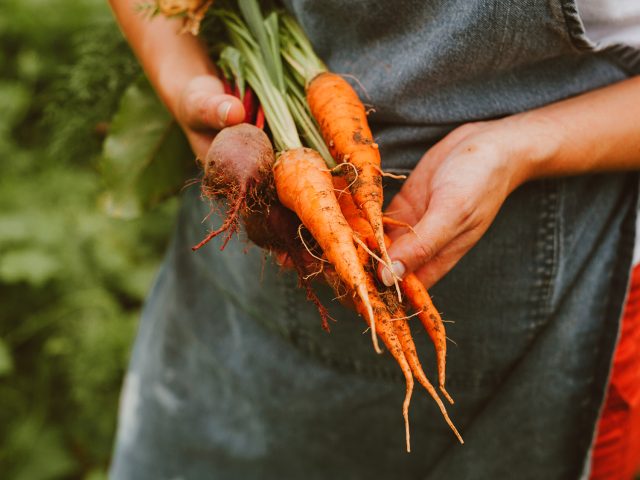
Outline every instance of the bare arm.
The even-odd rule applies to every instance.
[[[514,117],[516,124],[512,127],[517,128],[520,122],[528,131],[529,124],[532,131],[537,131],[537,141],[533,141],[528,155],[524,154],[525,160],[529,157],[530,162],[524,162],[525,179],[535,178],[543,176],[578,174],[599,171],[630,170],[640,169],[640,76],[624,81]],[[528,148],[524,145],[525,153]]]
[[[481,237],[492,222],[507,196],[522,183],[532,179],[551,176],[582,174],[592,172],[640,169],[640,76],[537,109],[498,120],[468,124],[456,129],[425,154],[389,207],[395,217],[415,227],[415,234],[398,229],[390,232],[394,241],[389,250],[397,275],[414,270],[428,287],[444,276]],[[380,275],[387,284],[392,282],[382,269]]]
[[[160,15],[150,19],[136,12],[135,6],[140,0],[110,0],[110,5],[121,28],[148,77],[161,99],[183,128],[197,156],[203,157],[216,131],[226,126],[241,122],[244,117],[244,110],[240,101],[233,96],[225,95],[221,81],[217,78],[215,68],[206,51],[205,47],[199,39],[188,33],[179,34],[180,26],[178,21],[165,18]]]

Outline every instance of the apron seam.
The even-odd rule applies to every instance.
[[[538,220],[541,224],[536,241],[536,273],[538,277],[534,284],[537,288],[533,298],[532,308],[533,316],[532,328],[537,328],[548,318],[552,311],[552,306],[558,267],[559,251],[561,247],[560,236],[562,225],[562,219],[559,213],[562,200],[561,191],[565,185],[563,180],[552,182],[546,181],[543,185],[544,190],[541,211]]]

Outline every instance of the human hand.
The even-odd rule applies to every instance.
[[[132,8],[132,0],[109,0],[118,23],[143,67],[144,71],[160,98],[181,126],[197,158],[204,158],[216,132],[225,127],[242,122],[245,116],[244,109],[240,100],[233,96],[225,94],[222,82],[216,75],[216,69],[211,59],[207,46],[200,38],[190,34],[181,34],[182,27],[181,22],[159,15],[150,19],[145,16],[136,14],[136,9]]]
[[[396,274],[401,277],[408,272],[415,272],[428,289],[453,268],[463,255],[473,247],[489,227],[507,196],[529,176],[526,145],[537,139],[537,133],[531,131],[531,138],[516,124],[517,120],[505,119],[493,121],[469,124],[459,127],[430,149],[422,158],[388,208],[388,216],[413,226],[412,232],[397,226],[388,231],[393,243],[388,251]],[[393,285],[393,280],[385,268],[380,266],[379,273],[386,285]]]
[[[245,115],[245,111],[241,101],[236,97],[224,93],[223,83],[216,77],[212,75],[200,75],[194,77],[187,83],[177,99],[174,115],[181,126],[197,158],[204,159],[216,132],[227,126],[234,125],[243,122]]]

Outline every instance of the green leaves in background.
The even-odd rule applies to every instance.
[[[125,91],[104,143],[101,168],[107,191],[101,202],[108,214],[118,218],[133,218],[138,216],[145,210],[178,191],[184,184],[186,178],[193,171],[195,163],[188,144],[180,128],[157,98],[155,93],[145,78],[140,78]]]
[[[0,279],[6,283],[15,283],[24,282],[37,287],[41,287],[49,280],[55,277],[61,267],[57,258],[49,252],[35,248],[20,250],[13,250],[6,254],[0,261]]]
[[[8,375],[12,373],[13,369],[13,359],[10,351],[8,346],[4,340],[0,337],[0,378]]]
[[[43,480],[67,478],[75,471],[75,462],[70,452],[64,449],[63,436],[59,430],[48,425],[36,415],[31,415],[21,419],[14,424],[11,431],[13,442],[11,449],[8,453],[10,464],[14,466],[11,470],[11,480]]]
[[[137,211],[152,205],[191,176],[182,166],[194,164],[174,126],[165,131],[165,142],[158,142],[156,133],[171,123],[144,81],[130,88],[132,103],[119,102],[125,90],[140,76],[140,70],[120,33],[105,2],[90,0],[0,0],[0,306],[0,479],[5,480],[105,480],[114,438],[118,398],[142,302],[157,270],[170,233],[177,204],[175,200],[164,202],[130,220],[108,218],[97,204],[105,185],[98,168],[105,131],[110,133],[116,154],[109,157],[120,170],[100,164],[111,177],[113,191],[133,199]]]

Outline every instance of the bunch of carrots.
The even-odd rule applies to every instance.
[[[225,233],[223,248],[242,222],[250,240],[262,247],[286,256],[297,272],[302,286],[319,310],[324,328],[328,330],[328,312],[314,292],[311,280],[321,275],[340,296],[350,295],[357,311],[369,327],[375,352],[382,353],[378,339],[382,341],[400,367],[406,382],[406,392],[402,410],[405,423],[407,451],[411,449],[408,410],[416,379],[436,402],[445,420],[462,444],[462,438],[449,417],[440,396],[423,371],[408,323],[409,311],[414,311],[433,342],[436,353],[439,392],[452,404],[452,399],[445,389],[446,336],[443,322],[423,284],[412,274],[396,279],[393,288],[384,286],[376,277],[377,264],[391,266],[387,250],[389,242],[383,227],[400,223],[383,215],[382,171],[380,154],[368,124],[366,109],[349,83],[340,76],[329,71],[316,55],[300,26],[286,13],[274,10],[264,17],[256,0],[238,0],[236,8],[212,12],[226,27],[228,42],[219,53],[219,66],[226,80],[227,90],[243,100],[247,114],[246,123],[224,129],[216,136],[205,159],[200,160],[204,171],[202,190],[206,198],[225,198],[229,207],[222,226],[208,235],[194,250],[203,247],[212,237]]]

